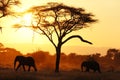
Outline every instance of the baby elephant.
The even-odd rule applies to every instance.
[[[85,72],[89,72],[90,69],[94,71],[94,72],[99,71],[97,72],[101,73],[99,63],[97,61],[91,60],[93,61],[83,61],[81,65],[81,69],[83,73],[83,68],[85,68]]]
[[[18,56],[17,55],[14,61],[14,69],[17,71],[20,67],[21,65],[23,68],[25,72],[25,66],[29,66],[28,71],[30,71],[30,68],[33,67],[36,72],[37,70],[35,64],[35,62],[33,58],[31,57]],[[17,67],[16,69],[16,63],[19,62],[18,66]]]

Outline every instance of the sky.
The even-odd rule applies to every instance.
[[[119,6],[120,0],[21,0],[22,4],[22,5],[16,8],[15,7],[16,11],[23,11],[31,7],[31,6],[42,5],[47,3],[48,2],[57,2],[65,4],[71,6],[84,8],[86,11],[94,14],[96,19],[98,19],[98,22],[94,24],[91,24],[90,27],[82,29],[82,30],[75,32],[72,33],[74,34],[78,34],[82,36],[85,39],[89,41],[93,42],[93,45],[90,45],[79,41],[79,39],[73,39],[66,43],[63,47],[63,52],[68,51],[68,47],[72,46],[71,53],[72,52],[78,52],[82,49],[78,50],[81,47],[78,47],[79,46],[94,47],[98,47],[100,48],[95,51],[100,51],[101,46],[102,47],[117,48],[119,49],[120,47],[120,14],[120,4]],[[21,51],[21,52],[25,53],[38,50],[41,49],[50,51],[54,52],[54,49],[51,44],[46,37],[43,36],[36,33],[29,29],[24,28],[18,29],[12,28],[12,25],[15,23],[23,22],[24,24],[24,21],[29,20],[25,17],[21,18],[11,17],[6,17],[1,19],[0,20],[0,26],[4,27],[3,28],[3,32],[1,33],[0,34],[0,42],[9,47],[16,48],[16,49]],[[88,54],[90,52],[83,52]],[[29,23],[30,22],[25,22],[25,24]],[[34,36],[34,41],[33,39]],[[48,47],[47,49],[45,48]],[[94,50],[93,48],[92,50]],[[88,49],[87,51],[89,51]]]

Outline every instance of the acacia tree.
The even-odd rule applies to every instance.
[[[56,59],[55,72],[59,72],[59,68],[60,60],[61,49],[62,45],[66,43],[68,41],[73,38],[78,38],[83,42],[87,43],[92,44],[92,43],[88,41],[83,39],[80,35],[78,35],[74,34],[76,35],[71,34],[73,35],[67,35],[73,32],[74,31],[78,31],[82,29],[83,28],[89,27],[89,24],[97,21],[97,20],[92,18],[95,16],[90,13],[86,13],[84,9],[80,8],[77,8],[64,5],[65,4],[53,3],[51,2],[46,5],[42,6],[37,6],[32,8],[33,14],[34,14],[34,18],[32,24],[32,28],[41,34],[46,36],[55,48],[56,50]],[[56,36],[57,40],[57,41],[52,37]]]

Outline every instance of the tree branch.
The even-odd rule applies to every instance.
[[[92,44],[92,43],[88,41],[83,39],[81,36],[77,35],[74,35],[67,38],[67,39],[62,42],[62,44],[63,44],[69,40],[73,38],[78,38],[83,42],[90,44]]]
[[[61,32],[60,25],[57,19],[58,19],[58,16],[56,11],[54,9],[53,11],[55,14],[55,22],[57,23],[58,27],[60,33],[59,34],[57,30],[55,30],[55,31],[58,37],[62,36],[61,35]],[[55,26],[54,28],[56,29]]]
[[[9,4],[10,0],[8,0],[6,4],[6,6]]]
[[[52,44],[56,47],[56,46],[52,38],[50,38],[50,36],[45,32],[46,31],[37,26],[40,31],[42,31],[42,32],[49,40]],[[52,34],[51,35],[52,37]]]

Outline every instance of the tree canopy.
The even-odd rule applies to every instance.
[[[62,38],[66,36],[68,34],[74,31],[80,30],[80,29],[88,27],[90,23],[96,22],[98,20],[94,19],[93,20],[94,15],[90,13],[86,13],[84,9],[80,8],[78,8],[67,6],[63,4],[55,3],[48,3],[47,5],[34,7],[31,9],[34,13],[35,14],[34,16],[34,20],[32,24],[32,26],[34,29],[38,29],[41,30],[41,34],[42,34],[46,35],[53,44],[55,43],[53,43],[53,39],[52,37],[54,32],[57,36],[57,37]],[[72,36],[70,37],[63,41],[64,44],[69,38],[70,38],[70,39],[74,37]],[[79,38],[81,37],[75,36]],[[81,39],[82,41],[82,38]]]

